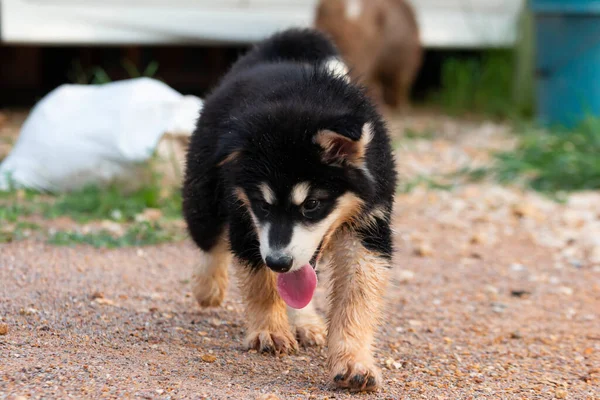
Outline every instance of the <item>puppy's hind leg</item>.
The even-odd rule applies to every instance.
[[[305,347],[312,346],[321,346],[325,344],[326,328],[323,319],[317,314],[312,301],[303,309],[294,309],[290,307],[287,307],[288,318],[292,329],[300,344]]]
[[[228,265],[231,258],[227,233],[226,212],[223,207],[222,194],[218,182],[218,175],[214,166],[207,166],[203,164],[195,165],[196,159],[192,158],[189,162],[188,173],[183,190],[183,212],[190,235],[199,249],[200,253],[195,263],[192,278],[192,290],[200,306],[205,307],[217,306],[221,304],[228,284]],[[199,176],[196,170],[203,171]]]
[[[194,267],[192,279],[192,291],[200,306],[205,307],[214,307],[218,306],[222,303],[228,284],[228,266],[231,260],[231,254],[228,247],[228,242],[225,235],[222,235],[209,251],[202,250],[199,258]]]

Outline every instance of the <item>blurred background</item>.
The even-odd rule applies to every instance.
[[[599,0],[221,0],[102,0],[0,0],[0,162],[0,189],[13,193],[16,187],[59,194],[93,187],[90,204],[83,207],[82,214],[96,212],[102,201],[117,202],[121,187],[103,200],[94,198],[105,194],[98,186],[120,179],[142,191],[135,213],[158,206],[168,196],[169,214],[178,215],[178,194],[187,142],[204,98],[238,57],[258,41],[288,27],[314,27],[332,37],[351,70],[351,78],[365,85],[390,123],[392,138],[399,155],[400,192],[411,192],[414,188],[453,189],[464,183],[491,182],[526,187],[560,199],[571,191],[600,188],[598,116],[600,112],[600,25],[596,21],[600,11]],[[140,167],[151,162],[152,182],[140,178]],[[438,151],[440,142],[449,149],[446,157]]]
[[[253,43],[283,28],[314,25],[319,4],[318,0],[171,0],[87,1],[55,0],[1,0],[0,24],[0,107],[27,107],[62,83],[101,83],[144,75],[159,78],[180,92],[202,96],[212,87],[231,63]],[[435,92],[441,104],[450,107],[486,111],[502,116],[507,114],[510,90],[516,67],[513,51],[519,34],[519,19],[525,3],[521,0],[412,0],[409,4],[413,6],[425,54],[412,95],[417,100],[431,100]],[[530,112],[526,104],[519,111]],[[344,15],[339,15],[335,21],[340,23]]]

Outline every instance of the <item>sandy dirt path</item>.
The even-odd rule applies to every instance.
[[[21,242],[0,246],[0,318],[8,327],[8,333],[0,337],[0,398],[32,397],[37,398],[176,398],[253,399],[272,392],[282,399],[351,398],[346,392],[332,391],[325,379],[323,350],[303,350],[297,355],[279,358],[245,352],[240,345],[244,334],[243,309],[237,289],[233,285],[222,309],[200,310],[190,296],[188,278],[197,251],[187,242],[143,249],[97,250],[85,247],[58,248],[35,242]],[[385,389],[378,394],[362,395],[358,398],[495,399],[546,399],[550,398],[597,399],[600,394],[600,272],[594,268],[569,266],[557,268],[551,252],[537,244],[523,229],[499,235],[494,243],[471,244],[469,232],[444,224],[424,203],[437,201],[425,193],[422,201],[406,201],[396,214],[397,254],[385,322],[378,336],[377,356],[384,371]],[[523,221],[511,216],[505,226],[518,227]],[[326,303],[322,287],[317,296],[320,311]]]

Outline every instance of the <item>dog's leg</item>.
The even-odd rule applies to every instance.
[[[242,262],[236,261],[236,272],[239,277],[240,288],[246,304],[248,330],[245,341],[246,347],[261,352],[288,353],[297,351],[298,345],[296,340],[290,329],[285,304],[278,294],[276,287],[276,274],[265,267],[253,269]]]
[[[325,342],[326,328],[323,319],[317,314],[312,301],[304,308],[299,310],[289,307],[287,308],[288,316],[293,332],[301,345],[306,347],[311,346],[322,346]]]
[[[408,111],[410,104],[410,94],[413,81],[413,77],[408,70],[399,70],[389,84],[389,93],[388,97],[390,106],[395,109],[401,111]]]
[[[386,105],[384,93],[385,93],[384,86],[381,80],[374,76],[364,82],[367,89],[367,93],[373,102],[380,108]]]
[[[345,233],[332,248],[331,285],[328,334],[327,340],[328,348],[328,366],[331,377],[337,387],[369,391],[376,390],[381,384],[380,371],[375,365],[371,349],[382,306],[384,293],[389,273],[390,260],[370,251],[351,233]]]
[[[209,251],[200,250],[200,258],[195,265],[192,280],[192,290],[194,295],[201,307],[213,307],[218,306],[222,303],[228,283],[228,266],[231,259],[231,255],[228,246],[226,237],[223,234]]]

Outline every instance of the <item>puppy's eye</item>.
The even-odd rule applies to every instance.
[[[265,201],[261,201],[259,204],[260,209],[264,212],[266,213],[269,212],[270,204]]]
[[[315,199],[308,199],[303,203],[302,208],[302,212],[306,217],[306,214],[309,214],[319,209],[320,205],[319,201]]]

